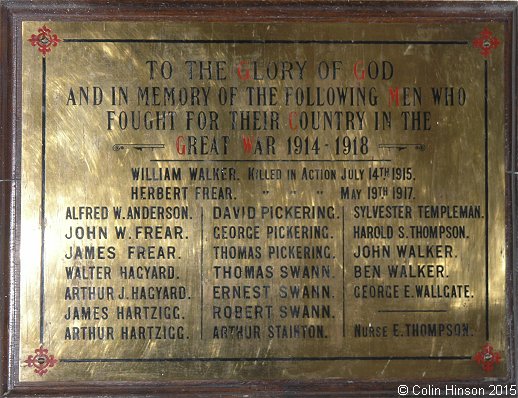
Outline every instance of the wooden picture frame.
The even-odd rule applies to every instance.
[[[509,396],[516,396],[517,373],[516,360],[516,271],[516,182],[518,162],[516,156],[516,98],[517,2],[423,1],[394,2],[374,1],[248,1],[230,2],[217,0],[200,2],[144,0],[140,1],[121,0],[116,2],[97,0],[0,0],[0,265],[0,312],[1,392],[8,397],[35,396],[225,396],[350,396],[404,396],[417,385],[419,394],[444,395],[448,385],[461,389],[483,389],[487,395],[495,385]],[[22,32],[22,23],[31,21],[60,22],[106,22],[121,21],[127,24],[138,22],[156,23],[169,22],[188,24],[203,23],[243,24],[262,23],[282,24],[288,22],[303,25],[310,23],[403,24],[430,24],[440,28],[449,24],[465,25],[491,23],[502,25],[503,35],[499,40],[503,54],[503,99],[504,161],[499,160],[505,169],[504,196],[505,249],[505,321],[501,324],[505,331],[505,350],[501,355],[506,364],[506,374],[495,377],[483,372],[477,377],[460,377],[425,379],[407,379],[403,373],[400,378],[296,378],[249,378],[240,376],[227,380],[214,377],[207,379],[144,381],[81,381],[75,382],[54,380],[20,381],[19,366],[29,352],[20,355],[20,301],[21,201],[23,180],[22,175],[22,89],[22,68],[26,60],[22,58],[22,50],[28,39]],[[397,389],[402,385],[409,386],[407,392]],[[474,357],[480,347],[473,347]]]

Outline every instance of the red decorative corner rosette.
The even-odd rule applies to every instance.
[[[497,352],[495,352],[492,346],[488,343],[486,343],[479,352],[478,352],[471,358],[480,365],[485,372],[492,372],[495,365],[501,361],[501,355]]]
[[[480,49],[480,54],[486,58],[490,55],[493,50],[497,48],[500,44],[500,40],[495,36],[493,34],[486,26],[479,34],[479,36],[473,39],[472,43],[473,47]]]
[[[57,35],[52,33],[52,30],[44,25],[44,26],[38,29],[38,34],[32,34],[31,38],[27,40],[34,46],[37,46],[40,53],[45,57],[47,53],[51,52],[52,47],[56,47],[61,40]]]
[[[34,367],[34,372],[41,376],[45,375],[48,371],[48,368],[54,367],[59,361],[52,355],[48,355],[48,349],[44,348],[41,346],[33,352],[37,355],[29,355],[25,361],[29,368]]]

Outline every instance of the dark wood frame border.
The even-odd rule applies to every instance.
[[[19,265],[19,239],[18,232],[20,185],[21,85],[20,63],[21,59],[21,22],[27,20],[49,20],[70,21],[93,20],[152,20],[248,22],[253,21],[326,21],[431,22],[472,22],[497,21],[505,23],[506,37],[505,59],[506,164],[506,228],[508,260],[506,276],[509,287],[507,293],[507,310],[509,345],[506,356],[511,361],[506,379],[491,381],[498,384],[509,385],[518,383],[518,370],[516,354],[518,346],[518,330],[516,326],[518,289],[517,235],[518,160],[516,156],[517,72],[517,53],[518,3],[514,2],[386,1],[308,0],[289,0],[267,1],[243,0],[238,1],[210,0],[195,1],[149,0],[0,0],[0,354],[0,393],[10,397],[33,396],[176,396],[278,396],[289,397],[312,396],[397,396],[397,382],[348,382],[344,380],[227,382],[204,381],[160,383],[87,383],[71,386],[64,383],[19,383],[12,365],[18,346],[14,326],[17,318],[16,299],[18,291],[16,276]],[[459,381],[447,383],[459,386],[487,386],[487,382],[476,383]],[[440,387],[448,384],[436,379],[433,386]]]

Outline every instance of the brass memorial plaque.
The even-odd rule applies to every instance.
[[[14,366],[20,382],[49,382],[225,380],[308,380],[337,379],[356,381],[433,380],[478,380],[507,377],[510,364],[506,308],[506,216],[506,132],[510,122],[506,115],[505,50],[510,39],[502,22],[447,23],[217,22],[105,21],[35,21],[21,22],[21,160],[18,361]]]

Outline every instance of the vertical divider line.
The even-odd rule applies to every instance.
[[[42,101],[41,114],[42,128],[41,132],[42,136],[42,146],[41,165],[42,169],[41,182],[41,193],[40,214],[41,236],[40,269],[40,315],[39,336],[40,344],[43,345],[44,336],[45,298],[44,294],[45,286],[45,205],[46,183],[46,59],[43,55],[42,60]]]
[[[201,250],[200,273],[200,299],[201,303],[200,308],[200,336],[203,341],[203,313],[204,313],[203,309],[204,305],[204,295],[203,272],[203,268],[204,246],[204,210],[202,206],[201,209]]]
[[[489,196],[488,192],[489,190],[488,179],[489,175],[488,168],[488,61],[485,59],[484,76],[484,126],[485,134],[484,138],[485,144],[485,305],[486,337],[486,341],[489,341],[490,337],[489,320],[489,239],[488,235],[489,231]]]
[[[343,330],[343,337],[347,336],[346,335],[346,319],[345,314],[346,316],[345,301],[345,208],[346,207],[342,206],[342,309],[343,309],[342,313],[343,325],[342,324]]]

